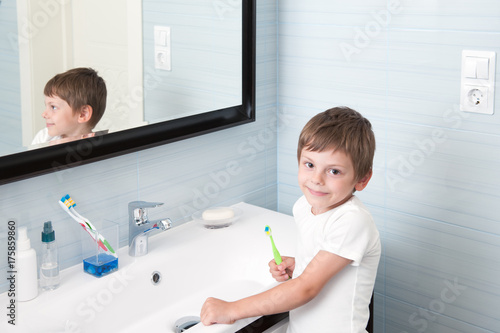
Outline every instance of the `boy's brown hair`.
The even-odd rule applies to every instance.
[[[102,117],[104,113],[106,106],[107,91],[105,82],[93,68],[74,68],[55,76],[46,83],[44,90],[44,95],[50,97],[57,96],[67,102],[72,109],[74,113],[78,112],[86,105],[92,106],[92,115],[89,124],[93,129]]]
[[[297,151],[298,160],[300,160],[302,149],[305,148],[311,151],[339,150],[343,152],[351,158],[353,164],[356,180],[358,181],[368,174],[372,167],[375,148],[375,137],[372,128],[371,123],[358,112],[347,107],[335,107],[320,113],[310,119],[303,129],[300,135]]]

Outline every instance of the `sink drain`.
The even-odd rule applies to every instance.
[[[200,323],[200,317],[192,316],[188,316],[180,318],[176,321],[175,326],[175,332],[178,333],[184,332],[190,328]]]
[[[161,277],[162,279],[161,273],[157,271],[154,271],[151,276],[151,283],[154,285],[158,285],[161,281]]]

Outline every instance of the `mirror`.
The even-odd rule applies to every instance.
[[[138,113],[148,125],[132,124],[130,129],[112,129],[116,122],[113,118],[102,122],[107,129],[111,129],[108,134],[57,145],[0,156],[0,180],[2,184],[107,158],[223,129],[253,121],[255,117],[255,0],[219,0],[209,3],[214,17],[206,18],[206,5],[190,2],[191,13],[167,19],[166,13],[180,10],[184,3],[174,2],[169,6],[167,1],[160,3],[149,0],[142,0],[142,38],[141,53],[143,58],[141,85],[127,83],[129,98],[124,104],[132,111],[143,110]],[[165,35],[160,35],[160,46],[155,38],[155,29],[157,25],[170,27],[171,55],[170,70],[155,69],[156,51],[164,52]],[[234,31],[226,33],[229,28],[218,21],[228,24],[238,23],[241,28],[237,30],[238,39],[230,38]],[[205,44],[188,44],[188,40],[202,33]],[[224,42],[218,41],[206,33],[208,23],[214,35],[223,38]],[[5,104],[1,113],[12,111],[15,105]],[[109,98],[105,115],[111,106],[110,117],[118,104],[109,104]],[[228,60],[228,54],[237,55],[238,61]],[[137,50],[129,46],[129,54],[137,54]],[[4,3],[0,3],[0,19],[2,14]],[[195,31],[194,26],[202,25],[202,30]],[[127,4],[135,4],[137,0],[127,0]],[[234,44],[238,45],[237,50],[230,50]],[[117,114],[130,116],[122,110]],[[31,0],[18,0],[18,4]],[[117,83],[126,81],[118,77]],[[5,67],[1,57],[0,67]],[[237,87],[232,92],[229,87]],[[57,3],[71,0],[61,0]],[[83,65],[77,61],[77,66]],[[213,52],[209,52],[210,45]]]

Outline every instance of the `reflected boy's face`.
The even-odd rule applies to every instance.
[[[48,129],[48,133],[51,137],[58,136],[62,137],[62,138],[80,135],[81,125],[78,120],[79,116],[78,112],[74,112],[67,102],[57,96],[45,96],[45,109],[41,116],[46,120],[46,125]]]
[[[298,179],[299,185],[308,202],[312,207],[312,213],[315,215],[321,214],[346,202],[352,195],[353,189],[362,190],[368,182],[369,178],[357,182],[353,165],[351,158],[342,151],[328,150],[322,152],[312,151],[303,148],[300,157],[299,164]]]

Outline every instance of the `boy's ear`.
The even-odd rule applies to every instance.
[[[355,185],[355,190],[358,191],[362,191],[367,185],[372,176],[372,170],[370,170],[364,177],[359,180],[358,181]]]
[[[81,108],[78,118],[78,122],[81,123],[85,123],[89,121],[91,119],[93,110],[91,106],[90,105],[86,105]]]

